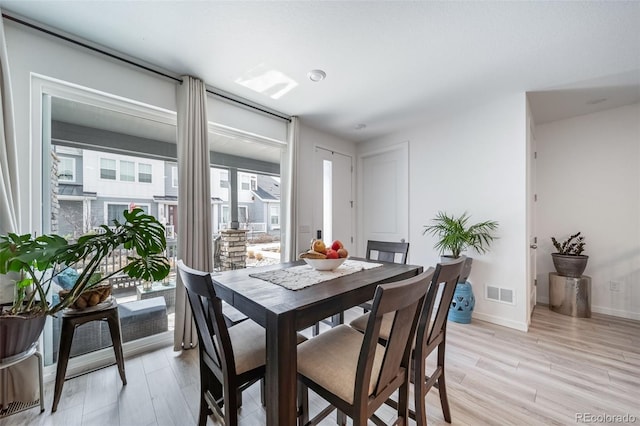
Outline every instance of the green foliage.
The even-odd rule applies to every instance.
[[[167,276],[170,270],[169,260],[162,254],[166,248],[165,231],[163,225],[152,216],[146,214],[138,208],[131,211],[124,211],[125,223],[113,220],[114,229],[102,224],[100,233],[90,233],[80,237],[76,243],[70,244],[63,238],[55,234],[33,237],[29,234],[21,235],[12,234],[0,235],[0,273],[17,272],[21,274],[21,279],[17,282],[18,290],[16,299],[10,313],[14,314],[37,311],[52,315],[74,303],[82,292],[107,280],[113,275],[123,272],[133,278],[158,281]],[[46,301],[46,296],[50,290],[53,278],[67,268],[71,268],[80,263],[84,265],[75,284],[67,296],[55,305],[49,306]],[[100,272],[100,267],[104,259],[118,248],[133,250],[134,254],[128,257],[129,263],[121,268],[103,276]],[[35,289],[28,294],[26,289],[32,285]]]
[[[577,256],[583,253],[585,244],[584,239],[580,232],[569,236],[566,240],[561,243],[558,242],[555,237],[551,237],[552,242],[557,251],[558,254],[567,255],[573,255]]]
[[[471,225],[467,225],[470,218],[466,211],[458,217],[439,211],[435,218],[432,220],[433,224],[424,226],[423,235],[427,233],[439,239],[434,246],[442,255],[448,252],[455,258],[460,257],[460,254],[468,248],[472,248],[479,253],[486,253],[490,244],[495,238],[492,232],[498,228],[498,222],[494,221],[486,221]]]

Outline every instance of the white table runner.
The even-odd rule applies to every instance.
[[[291,290],[299,290],[324,281],[327,281],[357,272],[382,266],[382,263],[377,263],[354,260],[347,259],[341,266],[332,271],[317,271],[308,265],[304,265],[283,269],[253,274],[248,275],[271,283],[276,284]]]

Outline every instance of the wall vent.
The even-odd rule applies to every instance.
[[[486,285],[485,298],[491,300],[502,303],[511,304],[515,304],[514,290],[506,288],[501,288],[496,286]]]

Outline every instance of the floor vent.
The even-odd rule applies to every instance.
[[[486,299],[509,304],[515,304],[514,291],[511,289],[487,285],[485,295]]]

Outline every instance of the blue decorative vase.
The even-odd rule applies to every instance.
[[[475,304],[475,297],[474,297],[471,283],[467,281],[457,283],[453,298],[449,309],[448,320],[459,323],[467,324],[471,322],[472,314]]]

